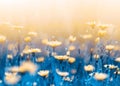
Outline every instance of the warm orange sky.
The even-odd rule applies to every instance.
[[[36,30],[48,32],[54,32],[59,33],[59,31],[69,33],[80,31],[84,30],[85,24],[88,21],[95,20],[100,21],[104,23],[115,24],[116,28],[120,31],[119,26],[120,16],[120,9],[119,11],[120,5],[120,0],[0,0],[0,21],[2,22],[6,21],[11,22],[15,24],[21,25],[25,25],[29,30]]]

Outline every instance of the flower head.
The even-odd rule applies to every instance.
[[[61,76],[68,76],[70,74],[67,72],[62,72],[57,69],[56,70],[57,74]]]
[[[38,75],[43,76],[41,77],[45,77],[48,76],[49,72],[49,70],[42,70],[38,72]]]
[[[90,72],[94,70],[94,66],[92,65],[88,65],[84,67],[84,70],[88,72]]]
[[[104,80],[107,78],[107,74],[103,73],[95,73],[94,78],[97,80],[101,80],[99,81]]]
[[[71,35],[70,37],[69,35],[69,41],[72,42],[76,41],[76,37],[75,37]]]
[[[77,60],[75,58],[71,57],[69,57],[68,60],[69,63],[73,63]]]

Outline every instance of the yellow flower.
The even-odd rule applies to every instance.
[[[24,40],[26,42],[31,42],[32,38],[31,40],[31,37],[27,36],[29,37],[25,37]]]
[[[60,60],[67,60],[69,57],[65,55],[62,56],[58,55],[60,56],[55,56],[54,55],[55,59]]]
[[[69,63],[73,63],[77,60],[75,58],[71,57],[69,57],[68,60]]]
[[[98,27],[102,30],[104,30],[108,28],[108,24],[99,24]]]
[[[106,50],[112,50],[116,47],[113,45],[106,45],[105,49],[106,47]]]
[[[45,77],[48,76],[49,72],[49,70],[42,70],[38,72],[38,75],[43,76],[41,77]]]
[[[31,48],[25,47],[25,48],[22,53],[26,54],[35,53],[40,53],[41,51],[41,49],[35,48]]]
[[[63,43],[59,41],[49,41],[47,44],[52,47],[54,48],[61,45]]]
[[[31,53],[40,53],[41,51],[41,49],[35,48],[31,48],[30,51],[31,49]]]
[[[20,76],[13,73],[5,73],[5,83],[10,84],[8,85],[13,85],[18,83],[21,78]]]
[[[48,45],[48,39],[43,39],[42,42],[43,44]]]
[[[107,33],[107,31],[105,30],[99,30],[98,33],[99,38],[100,37],[104,37]]]
[[[101,80],[99,81],[104,80],[107,78],[107,74],[103,73],[95,73],[94,78],[97,80]]]
[[[76,37],[75,37],[71,35],[70,37],[69,35],[69,41],[72,42],[76,41]]]
[[[32,74],[36,72],[37,68],[37,66],[33,63],[29,61],[25,61],[27,62],[24,62],[20,65],[19,70],[19,72],[30,72]]]
[[[96,25],[96,21],[92,21],[87,23],[92,29],[94,29]]]
[[[36,62],[43,62],[44,61],[44,57],[40,57],[36,59]]]
[[[75,50],[75,46],[71,46],[73,45],[69,46],[68,50],[71,51]]]
[[[86,34],[81,37],[84,39],[91,39],[92,37],[92,35],[90,34]]]
[[[100,37],[97,37],[95,40],[96,43],[99,43],[100,41]]]
[[[94,66],[92,65],[88,65],[84,67],[84,70],[90,72],[94,70]]]
[[[4,43],[6,41],[6,37],[2,35],[0,35],[0,43]]]

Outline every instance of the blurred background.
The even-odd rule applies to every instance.
[[[11,23],[17,25],[21,25],[25,26],[24,31],[24,32],[29,31],[36,31],[39,33],[44,33],[49,34],[62,36],[65,35],[74,34],[78,34],[78,32],[83,33],[84,33],[87,27],[86,22],[94,20],[102,23],[113,24],[114,26],[114,27],[109,29],[109,33],[116,38],[120,38],[119,32],[120,32],[120,9],[120,0],[0,0],[0,23],[4,22]],[[11,31],[7,26],[2,24],[1,26],[0,24],[0,33],[7,33],[10,35],[15,35],[15,32]]]

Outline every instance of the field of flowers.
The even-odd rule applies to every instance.
[[[67,37],[62,37],[62,33],[60,37],[56,36],[41,37],[41,34],[40,34],[36,32],[28,32],[26,35],[22,36],[22,30],[24,30],[24,26],[17,26],[10,24],[9,25],[10,28],[17,31],[17,36],[15,35],[17,39],[18,40],[10,40],[9,37],[1,34],[0,37],[0,86],[120,86],[120,42],[117,40],[112,39],[108,32],[108,30],[112,26],[108,24],[98,24],[97,22],[93,21],[87,23],[88,27],[87,31],[85,34],[79,33],[78,35],[74,35],[72,34]]]

